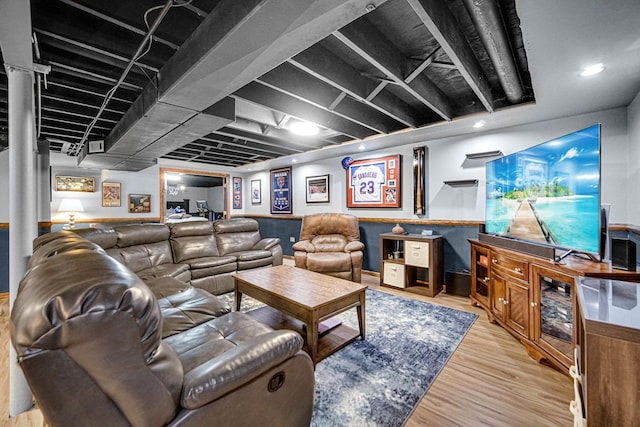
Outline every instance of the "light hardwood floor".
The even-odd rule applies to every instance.
[[[468,298],[458,297],[442,293],[432,298],[413,292],[378,286],[378,277],[364,273],[362,282],[371,288],[475,313],[480,315],[470,330],[406,423],[406,427],[423,426],[520,426],[572,426],[572,420],[568,408],[573,390],[569,377],[549,367],[539,364],[529,357],[523,347],[504,329],[487,321],[487,316],[482,310],[471,306]],[[39,410],[33,410],[12,419],[8,419],[8,358],[9,332],[8,299],[0,299],[0,387],[0,426],[42,426],[43,422]],[[426,359],[415,363],[429,363]]]

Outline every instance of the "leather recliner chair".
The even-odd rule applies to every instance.
[[[359,224],[357,217],[347,214],[326,213],[305,216],[302,221],[300,236],[300,240],[293,245],[294,252],[295,266],[309,270],[360,283],[361,279],[362,263],[364,245],[360,240]]]

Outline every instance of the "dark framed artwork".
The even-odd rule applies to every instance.
[[[271,214],[292,214],[292,181],[291,166],[278,169],[274,169],[270,171],[271,203]]]
[[[254,204],[261,204],[261,181],[262,180],[258,179],[256,180],[252,180],[251,183],[251,203]]]
[[[426,170],[426,165],[427,147],[423,146],[413,148],[413,168],[414,190],[414,214],[419,215],[427,215],[426,197],[427,195]]]
[[[55,187],[56,191],[63,191],[86,192],[95,192],[95,179],[92,177],[85,177],[63,176],[55,176]]]
[[[354,161],[349,164],[346,173],[347,208],[401,208],[401,155],[393,155],[384,157]]]
[[[151,212],[150,194],[128,194],[128,213],[147,213]]]
[[[242,178],[240,177],[233,177],[233,209],[242,209]]]
[[[102,207],[117,207],[121,206],[121,183],[117,182],[102,182]]]
[[[305,177],[306,184],[306,203],[328,203],[330,200],[329,174],[328,175]]]

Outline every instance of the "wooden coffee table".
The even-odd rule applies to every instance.
[[[234,294],[236,311],[240,310],[242,294],[245,294],[265,303],[268,307],[251,311],[249,315],[277,329],[295,329],[306,339],[306,350],[315,365],[324,358],[355,340],[359,336],[365,340],[365,285],[286,265],[281,265],[275,267],[259,269],[235,274]],[[359,331],[341,324],[324,333],[319,333],[320,322],[355,307],[357,312]]]

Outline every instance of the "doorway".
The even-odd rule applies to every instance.
[[[183,169],[165,168],[160,168],[160,202],[161,222],[166,222],[167,216],[177,210],[189,215],[207,216],[211,221],[228,218],[228,207],[227,182],[230,175],[219,173]]]

